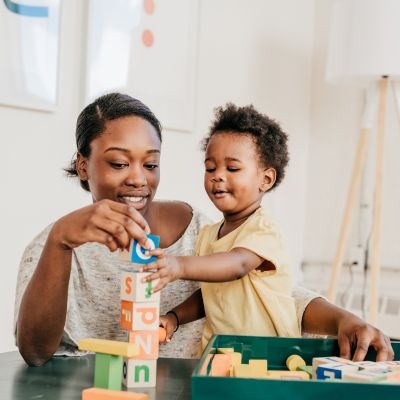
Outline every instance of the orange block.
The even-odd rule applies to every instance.
[[[230,356],[225,354],[216,354],[213,356],[212,354],[208,354],[202,367],[199,375],[207,375],[207,371],[209,363],[211,362],[211,367],[210,371],[209,376],[230,376],[230,371],[232,367],[232,360]]]
[[[97,388],[90,388],[82,391],[82,400],[149,400],[149,396],[147,394],[127,391],[119,391]]]
[[[139,359],[157,359],[159,352],[159,331],[130,331],[129,336],[129,342],[138,346],[139,352],[134,358]]]
[[[159,327],[159,341],[160,343],[165,341],[166,337],[166,329],[163,327]]]

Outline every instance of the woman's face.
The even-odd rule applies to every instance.
[[[147,213],[149,206],[155,195],[159,182],[160,174],[159,170],[160,164],[160,155],[161,143],[156,130],[149,122],[139,116],[128,116],[106,122],[105,131],[90,143],[91,154],[87,159],[78,153],[77,165],[80,178],[88,181],[94,202],[104,199],[108,199],[127,204],[135,208],[144,215]]]

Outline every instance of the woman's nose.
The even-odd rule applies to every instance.
[[[139,187],[147,185],[147,180],[144,172],[142,168],[134,167],[129,169],[129,173],[126,178],[125,181],[126,185],[137,187]]]

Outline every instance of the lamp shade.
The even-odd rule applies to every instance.
[[[382,75],[387,75],[394,79],[400,79],[400,0],[339,0],[334,4],[331,23],[330,40],[326,73],[326,80],[333,82],[341,82],[361,84],[367,84],[373,81],[377,81]]]

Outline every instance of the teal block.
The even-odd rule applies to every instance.
[[[96,353],[95,362],[95,366],[94,387],[120,391],[122,386],[123,356],[110,355],[101,353]]]

